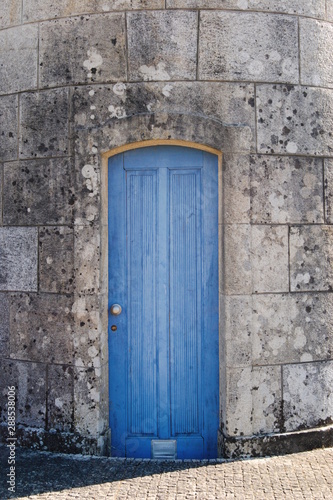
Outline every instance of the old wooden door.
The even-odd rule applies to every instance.
[[[176,146],[156,146],[132,150],[109,158],[109,325],[110,419],[112,456],[143,457],[209,458],[217,456],[218,404],[218,163],[216,156],[196,149]]]

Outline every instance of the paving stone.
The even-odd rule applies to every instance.
[[[252,364],[252,300],[251,296],[224,296],[223,301],[222,320],[225,326],[225,341],[222,348],[226,358],[226,363],[228,367],[238,367],[247,366]]]
[[[98,226],[92,226],[76,226],[75,229],[74,260],[75,278],[75,289],[77,294],[98,294],[100,285],[100,235]]]
[[[323,223],[323,180],[322,171],[323,167],[321,159],[284,157],[252,155],[250,159],[251,167],[251,221],[256,224],[269,223],[282,224],[287,223]]]
[[[331,389],[333,382],[333,361],[329,361],[313,364],[309,363],[301,365],[287,365],[283,367],[283,390],[285,427],[289,431],[308,427],[313,427],[327,424],[332,422],[333,402],[333,394]]]
[[[333,159],[324,159],[324,184],[325,206],[325,213],[326,221],[329,225],[333,223]]]
[[[13,225],[54,224],[72,224],[74,199],[71,162],[65,159],[47,159],[45,160],[23,161],[5,164],[4,169],[4,223]]]
[[[0,293],[0,358],[9,357],[9,339],[10,341],[9,334],[9,302],[8,295],[4,293]]]
[[[324,89],[305,87],[277,85],[257,85],[257,110],[258,122],[257,135],[258,151],[264,153],[276,153],[322,155],[333,156],[333,136],[332,132],[333,124],[333,91]]]
[[[55,0],[24,0],[23,19],[27,21],[45,20],[54,18],[71,16],[80,14],[99,13],[105,13],[109,11],[120,10],[158,9],[164,9],[164,0],[63,0],[59,2]]]
[[[21,424],[34,427],[44,427],[45,423],[46,405],[46,389],[45,385],[46,375],[46,365],[41,363],[34,363],[4,359],[0,359],[0,368],[1,372],[0,383],[0,422],[7,422],[7,401],[8,387],[16,386],[16,424]]]
[[[0,144],[0,161],[8,161],[17,159],[18,155],[17,140],[18,118],[18,97],[14,95],[9,96],[4,96],[0,97],[0,135],[1,139]]]
[[[0,14],[0,28],[8,27],[14,25],[20,24],[21,20],[22,0],[2,0],[2,8]]]
[[[252,10],[260,10],[293,14],[307,15],[312,17],[323,18],[325,17],[325,0],[309,0],[305,2],[302,0],[166,0],[166,4],[167,8],[189,8],[212,9]]]
[[[73,427],[73,414],[74,410],[73,395],[73,367],[62,365],[48,365],[48,372],[47,404],[48,424],[48,428],[71,432]]]
[[[226,295],[237,294],[250,294],[252,291],[252,278],[251,255],[251,226],[248,224],[234,224],[224,226],[224,287]]]
[[[247,80],[296,83],[299,81],[298,68],[298,46],[297,19],[293,17],[258,13],[236,13],[217,11],[205,11],[200,14],[199,57],[199,78],[203,80]]]
[[[251,237],[251,259],[253,286],[253,292],[285,292],[289,290],[288,261],[288,226],[261,226],[252,226]]]
[[[9,291],[37,291],[37,228],[28,228],[0,227],[0,290]]]
[[[40,29],[40,83],[42,87],[93,82],[105,82],[126,79],[125,38],[125,14],[102,14],[104,15],[73,17],[61,20],[53,20],[41,24]],[[109,34],[105,38],[105,33]],[[57,53],[57,57],[53,56]]]
[[[333,270],[332,266],[333,256],[333,227],[320,225],[316,226],[299,226],[290,228],[290,269],[291,291],[307,291],[311,290],[322,291],[333,289]]]
[[[10,28],[0,32],[0,94],[7,94],[24,90],[37,89],[37,61],[38,39],[38,26],[34,25],[27,25]]]
[[[33,295],[23,294],[13,294],[11,299],[10,312],[11,342],[11,357],[30,361],[67,364],[71,364],[73,360],[72,312],[71,311],[73,301],[69,296],[50,294]]]
[[[251,318],[252,349],[253,363],[257,365],[306,362],[331,358],[333,351],[333,298],[330,293],[308,294],[276,294],[258,295],[253,297],[253,312]]]
[[[74,278],[73,274],[74,256],[74,238],[73,229],[64,226],[54,227],[47,226],[39,228],[39,283],[41,292],[70,293],[73,289],[73,284]]]
[[[128,25],[129,79],[133,81],[148,80],[194,80],[196,76],[197,38],[197,28],[198,18],[196,12],[186,11],[182,12],[170,11],[157,11],[155,12],[143,12],[129,13],[127,19]]]
[[[224,209],[224,223],[250,223],[250,217],[251,194],[250,189],[250,155],[227,154],[229,153],[223,155],[222,163],[223,175],[223,180],[222,185],[223,189]]]
[[[20,158],[48,157],[53,156],[63,156],[68,154],[68,136],[69,102],[68,89],[59,89],[23,94],[20,99]]]
[[[317,21],[313,19],[300,19],[300,42],[301,84],[333,88],[333,83],[332,55],[333,45],[333,27],[330,23]]]

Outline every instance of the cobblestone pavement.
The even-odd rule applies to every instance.
[[[279,499],[333,499],[333,448],[277,457],[236,461],[181,461],[165,462],[149,460],[128,460],[55,454],[16,449],[16,494],[9,493],[6,485],[8,469],[8,450],[2,446],[0,450],[0,499],[17,498],[46,499],[128,499],[249,499],[262,500]]]

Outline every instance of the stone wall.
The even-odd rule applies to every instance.
[[[331,261],[333,234],[333,6],[326,0],[269,0],[3,0],[0,9],[0,251],[0,422],[6,422],[6,386],[16,384],[20,443],[53,450],[106,453],[109,441],[108,422],[107,290],[106,173],[102,155],[113,148],[137,141],[157,139],[191,141],[223,151],[223,178],[221,234],[221,442],[227,455],[270,453],[279,439],[283,449],[311,446],[312,441],[299,432],[333,423],[333,360],[333,274]],[[315,445],[325,442],[316,434]]]

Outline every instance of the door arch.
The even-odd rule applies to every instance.
[[[109,376],[110,400],[111,454],[115,456],[199,458],[212,458],[217,456],[217,443],[219,404],[218,397],[218,157],[199,148],[159,144],[154,146],[134,148],[110,156],[108,165],[109,279],[109,305],[120,303],[123,312],[118,316],[109,314]]]

